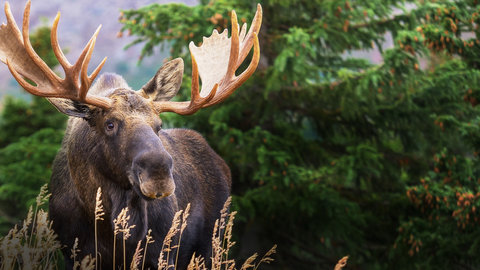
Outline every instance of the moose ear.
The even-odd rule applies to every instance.
[[[90,105],[85,104],[77,101],[73,101],[69,99],[59,98],[47,98],[48,101],[59,111],[69,116],[84,118],[85,120],[89,120],[95,107]]]
[[[182,58],[176,58],[164,64],[157,72],[154,77],[139,90],[139,94],[146,98],[150,99],[154,101],[167,101],[171,99],[176,95],[180,88],[182,81],[183,74],[184,68],[184,63]]]

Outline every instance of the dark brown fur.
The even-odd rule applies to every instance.
[[[75,238],[79,238],[80,258],[90,254],[95,258],[94,225],[95,197],[98,186],[102,188],[102,199],[105,211],[104,221],[98,221],[98,241],[101,269],[112,269],[113,241],[113,221],[123,208],[127,207],[130,215],[130,223],[136,226],[131,232],[132,236],[127,240],[127,268],[138,241],[142,240],[144,245],[147,230],[151,229],[155,242],[149,245],[145,268],[157,268],[157,263],[163,240],[169,228],[175,212],[191,204],[191,214],[188,220],[188,226],[182,237],[178,269],[185,269],[193,253],[204,256],[208,261],[211,251],[211,238],[215,220],[219,217],[219,213],[230,192],[231,182],[230,171],[227,165],[209,146],[202,136],[195,131],[183,129],[161,129],[161,121],[151,105],[151,101],[143,96],[148,92],[158,95],[153,88],[158,88],[157,82],[147,88],[139,91],[130,90],[119,75],[108,74],[101,77],[90,92],[100,95],[108,96],[114,100],[114,106],[108,111],[81,104],[69,104],[69,110],[81,111],[82,118],[70,117],[62,146],[54,162],[50,187],[52,194],[50,202],[50,214],[61,243],[66,246],[63,250],[68,268],[73,267],[70,254]],[[117,236],[116,258],[117,266],[123,262],[121,234]],[[174,184],[174,192],[170,196],[157,199],[151,198],[165,196],[172,191]],[[109,130],[109,122],[113,122],[114,129]],[[178,78],[172,78],[177,81],[175,87],[179,87]]]

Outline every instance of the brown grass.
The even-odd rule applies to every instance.
[[[52,222],[48,220],[48,215],[41,207],[49,198],[45,184],[36,200],[35,211],[30,208],[26,218],[20,231],[16,226],[4,237],[0,241],[0,270],[21,269],[57,269],[61,254],[60,250],[61,246],[51,226]],[[230,249],[236,244],[232,240],[232,235],[234,220],[236,212],[228,212],[231,201],[229,197],[222,210],[220,219],[216,221],[212,236],[212,251],[211,264],[210,270],[231,270],[236,269],[236,262],[228,256]],[[176,270],[176,264],[178,260],[178,252],[183,232],[187,226],[190,212],[190,204],[185,209],[178,211],[173,218],[172,225],[167,235],[163,241],[163,247],[158,258],[158,270]],[[128,208],[124,208],[114,221],[114,229],[115,239],[117,234],[122,233],[123,243],[123,269],[127,269],[125,254],[125,241],[136,226],[128,223],[130,218]],[[97,244],[95,248],[95,256],[87,256],[81,259],[77,257],[81,247],[79,247],[77,238],[71,250],[74,263],[73,269],[82,269],[90,270],[97,269],[96,263],[101,256],[98,252]],[[147,251],[148,245],[155,241],[151,235],[150,229],[145,238],[145,246],[141,247],[142,240],[138,242],[131,264],[127,268],[138,270],[141,262],[141,269],[144,269],[145,260],[144,255]],[[241,265],[240,270],[251,269],[255,270],[263,263],[269,263],[273,261],[271,256],[275,253],[276,245],[259,260],[257,254],[253,254]],[[96,198],[95,221],[95,240],[97,235],[96,226],[97,221],[102,221],[104,213],[101,198],[101,189],[98,189]],[[194,254],[188,266],[188,270],[207,270],[205,259]],[[176,254],[175,258],[171,258],[172,254]],[[115,242],[113,249],[115,254]],[[115,266],[115,255],[113,260]],[[171,259],[175,262],[169,263]]]
[[[40,208],[48,200],[49,196],[45,184],[36,199],[35,211],[30,207],[26,218],[23,222],[22,227],[20,230],[15,226],[11,229],[7,235],[0,240],[0,256],[1,260],[0,265],[0,270],[13,269],[54,269],[59,259],[59,250],[61,246],[57,239],[56,235],[52,229],[52,222],[48,220],[48,214],[44,210]]]
[[[97,221],[105,220],[103,218],[103,217],[105,213],[104,212],[101,198],[102,194],[100,186],[97,191],[96,198],[95,217],[94,225],[95,241],[95,262],[98,262],[98,249],[97,230]],[[95,264],[95,269],[97,270],[98,268],[98,264]]]
[[[349,257],[350,256],[344,256],[343,258],[339,260],[334,269],[335,270],[340,270],[344,268],[342,267],[345,267],[347,263],[347,261]]]

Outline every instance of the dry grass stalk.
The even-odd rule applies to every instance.
[[[28,211],[26,219],[24,219],[23,223],[22,228],[20,231],[21,234],[25,236],[25,240],[28,241],[28,229],[31,224],[32,224],[33,214],[33,210],[32,206],[30,206]]]
[[[216,220],[214,227],[214,230],[212,236],[212,258],[211,256],[212,264],[212,270],[220,270],[221,266],[222,246],[220,241],[220,237],[218,231],[220,226],[219,225],[219,220]]]
[[[72,256],[71,254],[71,259],[72,259],[74,263],[73,264],[73,270],[75,270],[79,269],[80,265],[80,263],[77,259],[77,255],[80,251],[78,247],[78,238],[75,238],[74,244],[71,250]]]
[[[36,198],[36,205],[39,207],[46,203],[50,197],[52,195],[48,193],[48,185],[46,184],[44,184],[41,188],[39,193]]]
[[[16,224],[1,241],[1,252],[0,254],[2,258],[2,269],[11,269],[15,266],[16,262],[17,255],[21,253],[21,245],[20,241],[22,236],[18,232]]]
[[[176,258],[175,259],[175,265],[177,265],[179,253],[180,253],[180,246],[183,232],[185,229],[187,225],[187,220],[189,216],[190,208],[191,207],[190,203],[189,203],[183,212],[181,221],[181,225],[179,238],[177,246]]]
[[[35,224],[38,210],[38,208],[48,201],[49,196],[50,198],[50,194],[48,194],[47,188],[48,188],[47,184],[44,184],[41,188],[39,193],[36,198],[36,203],[35,210],[33,216],[33,223],[31,224]],[[31,233],[29,246],[32,246],[32,242],[31,242],[33,239],[34,230],[32,229]]]
[[[116,217],[113,222],[114,224],[114,231],[113,248],[113,269],[111,270],[115,270],[116,260],[116,237],[120,232],[120,221],[119,217],[121,213],[120,213],[118,217],[117,215],[117,219]]]
[[[95,215],[95,220],[104,220],[103,217],[105,214],[101,199],[102,195],[101,187],[100,186],[97,190],[96,198]]]
[[[255,267],[254,261],[255,261],[258,256],[258,254],[256,253],[254,254],[248,258],[246,259],[241,268],[241,270],[245,270],[249,268]]]
[[[118,232],[121,232],[123,235],[123,239],[126,240],[131,236],[130,231],[137,225],[129,225],[130,215],[128,215],[128,207],[126,207],[122,209],[116,220],[118,221],[119,225]]]
[[[187,270],[206,270],[205,261],[201,256],[196,257],[194,253],[187,268]]]
[[[276,251],[277,245],[275,244],[261,259],[259,263],[255,266],[254,270],[256,270],[259,266],[260,264],[264,263],[269,264],[274,260],[271,256],[276,253]]]
[[[232,235],[233,223],[235,216],[236,212],[229,213],[228,210],[232,201],[230,196],[225,203],[221,211],[220,219],[216,221],[213,232],[212,237],[212,270],[220,270],[224,264],[226,269],[235,268],[235,260],[228,260],[228,253],[230,249],[236,242],[231,242]]]
[[[146,239],[144,251],[144,254],[142,264],[142,268],[140,269],[144,270],[145,260],[145,259],[147,255],[147,250],[148,244],[154,243],[155,241],[151,235],[152,230],[150,229],[149,229],[147,234]]]
[[[224,251],[225,257],[225,263],[227,263],[227,267],[229,262],[228,257],[228,252],[232,246],[233,247],[236,243],[231,241],[232,237],[233,227],[233,223],[237,212],[235,211],[229,214],[228,222],[227,222],[223,238],[223,245],[225,252]],[[233,262],[233,266],[235,264],[234,260]],[[226,243],[226,248],[225,246]]]
[[[180,230],[180,216],[182,215],[183,211],[184,210],[179,210],[181,211],[176,212],[173,218],[171,227],[170,228],[163,242],[162,249],[159,256],[158,261],[158,270],[164,270],[162,269],[168,270],[170,266],[169,263],[169,256],[174,247],[171,246],[173,239],[177,234]]]
[[[95,211],[95,219],[94,223],[95,237],[95,262],[98,262],[98,245],[97,226],[97,221],[104,220],[102,216],[104,216],[104,211],[101,198],[102,194],[100,186],[97,190],[96,198]],[[95,269],[98,269],[98,263],[95,264]]]
[[[235,210],[234,212],[230,213],[224,234],[224,240],[223,240],[227,245],[227,249],[231,248],[235,243],[236,242],[231,242],[232,237],[232,233],[234,222],[235,217],[237,213]]]
[[[129,225],[130,215],[128,215],[128,207],[124,207],[121,211],[117,217],[114,221],[114,246],[113,265],[114,269],[115,267],[115,249],[116,241],[115,241],[117,233],[122,233],[123,243],[123,262],[124,270],[126,270],[126,252],[125,248],[126,248],[125,242],[131,235],[130,233],[131,229],[135,228],[136,225]]]
[[[130,270],[138,270],[138,265],[139,267],[140,262],[142,259],[142,255],[141,253],[143,249],[141,247],[142,240],[139,240],[134,255],[132,259],[132,261],[130,265]]]
[[[43,259],[46,265],[49,266],[51,261],[54,256],[56,251],[61,248],[61,246],[57,239],[56,235],[52,228],[52,222],[48,220],[48,213],[41,209],[37,213],[36,240],[36,244],[33,258],[32,262],[39,262]],[[36,251],[41,250],[41,253]]]
[[[95,269],[95,267],[96,263],[94,257],[93,259],[91,255],[88,255],[84,257],[81,262],[80,267],[81,270],[91,270]]]
[[[347,259],[348,261],[349,256],[344,256],[343,258],[338,261],[334,269],[335,270],[340,270],[344,268],[342,267],[345,267],[347,263]]]

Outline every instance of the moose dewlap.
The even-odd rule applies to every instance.
[[[71,248],[78,237],[79,258],[90,255],[94,258],[97,245],[100,267],[104,269],[116,269],[124,260],[117,260],[117,265],[113,266],[113,257],[122,258],[121,238],[116,240],[118,247],[113,248],[114,230],[114,220],[124,208],[128,207],[130,218],[129,224],[136,225],[126,243],[126,264],[129,265],[138,241],[145,241],[149,228],[155,242],[149,244],[145,264],[145,268],[157,268],[158,257],[175,212],[191,204],[189,224],[183,234],[179,254],[177,269],[185,269],[193,253],[209,259],[211,252],[211,234],[224,202],[229,197],[231,184],[230,170],[226,164],[196,131],[181,129],[162,129],[162,122],[158,115],[163,112],[173,112],[183,115],[193,114],[198,110],[221,102],[229,96],[252,75],[258,65],[260,53],[257,35],[261,26],[262,12],[259,4],[249,32],[244,24],[240,32],[235,12],[231,14],[232,32],[229,39],[226,30],[220,35],[214,30],[211,37],[205,39],[202,46],[198,47],[191,43],[190,48],[192,59],[192,78],[191,101],[171,102],[181,86],[183,71],[183,60],[178,58],[164,64],[150,81],[137,91],[132,90],[121,76],[114,74],[103,74],[93,83],[106,59],[88,76],[87,70],[99,29],[94,34],[74,64],[67,60],[58,44],[57,31],[60,14],[54,20],[51,39],[53,51],[65,73],[65,78],[61,78],[51,70],[32,48],[29,38],[30,0],[25,6],[22,31],[18,28],[7,1],[5,8],[7,23],[0,26],[0,60],[5,63],[19,84],[31,94],[44,97],[61,112],[70,116],[62,145],[55,159],[50,185],[52,195],[50,201],[50,213],[54,228],[64,246],[63,251],[68,268],[72,268]],[[95,196],[101,186],[104,211],[103,220],[97,222],[97,243],[93,236],[95,215]],[[235,73],[253,47],[254,52],[251,62],[245,71],[236,77]],[[203,88],[199,91],[199,75]]]

